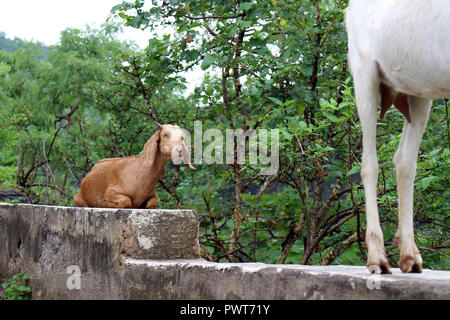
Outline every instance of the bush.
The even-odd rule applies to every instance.
[[[31,296],[31,289],[28,285],[29,280],[30,276],[24,273],[18,273],[13,276],[11,280],[2,283],[2,287],[4,290],[4,296],[0,298],[6,300],[29,300]]]

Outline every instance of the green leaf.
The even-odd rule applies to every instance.
[[[276,98],[272,97],[269,97],[267,98],[276,104],[280,106],[283,106],[283,102],[280,100]]]
[[[328,112],[323,112],[324,114],[330,121],[334,122],[338,122],[339,118],[334,115]]]
[[[248,20],[238,20],[238,24],[241,29],[246,29],[253,25],[253,22]]]
[[[353,166],[350,171],[348,171],[346,175],[349,176],[353,175],[354,174],[359,173],[361,169],[361,165],[359,164],[354,166]]]
[[[295,99],[291,99],[293,100],[289,100],[283,103],[282,106],[287,106],[295,102],[297,100]]]
[[[284,137],[289,141],[292,140],[293,136],[292,134],[285,130],[282,131]]]
[[[307,128],[307,123],[305,121],[301,120],[298,124],[301,130],[303,130]]]
[[[240,10],[245,11],[246,11],[253,7],[254,4],[251,2],[243,2],[239,7]]]
[[[217,61],[217,58],[213,55],[208,53],[204,56],[201,67],[204,70],[208,69],[209,67]]]
[[[439,180],[440,180],[440,178],[436,176],[429,176],[420,180],[420,183],[422,187],[424,190],[429,188],[430,184]]]
[[[258,8],[253,7],[252,9],[251,7],[251,9],[247,11],[247,18],[251,19],[256,18],[259,14],[260,12]]]
[[[319,103],[320,106],[323,107],[328,107],[329,105],[328,101],[323,98],[320,98]]]

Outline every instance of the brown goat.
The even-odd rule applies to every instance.
[[[92,169],[81,182],[81,189],[74,197],[74,203],[78,207],[134,208],[156,208],[158,203],[156,191],[156,183],[162,177],[168,159],[181,160],[191,169],[196,169],[189,163],[190,156],[184,142],[185,135],[179,126],[157,124],[160,129],[151,137],[145,145],[141,156],[131,156],[123,158],[109,158],[98,161]]]

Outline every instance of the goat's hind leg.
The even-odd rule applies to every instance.
[[[384,243],[382,230],[380,224],[377,203],[378,165],[376,142],[377,110],[378,103],[379,85],[378,73],[375,65],[369,66],[367,64],[355,63],[353,66],[353,72],[356,100],[360,120],[362,129],[363,141],[363,149],[361,175],[364,187],[366,207],[365,206],[367,224],[366,235],[366,244],[368,252],[367,265],[370,272],[378,274],[383,273],[391,273],[389,265],[384,249]]]
[[[130,208],[132,207],[132,203],[131,199],[127,196],[119,193],[113,190],[108,190],[105,194],[104,198],[103,199],[98,201],[98,207],[111,208]]]
[[[420,273],[422,269],[422,258],[414,240],[413,219],[413,204],[414,182],[416,174],[418,153],[423,134],[427,123],[431,107],[432,101],[427,99],[409,96],[408,101],[411,118],[411,123],[405,122],[403,131],[399,147],[394,158],[394,163],[396,167],[397,173],[398,207],[399,213],[399,223],[394,244],[400,248],[400,259],[399,266],[403,272],[416,272]]]

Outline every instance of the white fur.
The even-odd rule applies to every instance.
[[[366,242],[368,250],[367,266],[372,273],[390,272],[385,253],[377,206],[378,163],[376,152],[376,127],[380,82],[386,85],[395,91],[406,94],[410,108],[411,123],[405,122],[399,147],[394,159],[397,171],[399,223],[396,239],[401,251],[400,266],[403,272],[421,271],[422,259],[414,241],[413,220],[413,184],[416,173],[417,159],[419,148],[429,115],[432,99],[450,97],[450,26],[448,18],[450,14],[450,0],[351,0],[346,13],[346,26],[348,35],[349,59],[354,81],[357,106],[363,133],[362,177],[365,191],[367,224]]]

